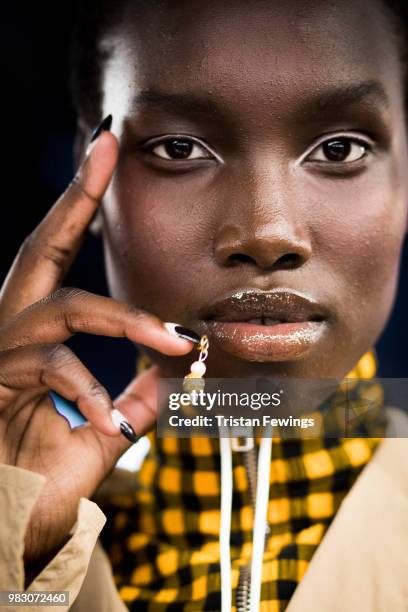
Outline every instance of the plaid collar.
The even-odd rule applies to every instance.
[[[106,511],[110,528],[105,528],[102,538],[111,558],[116,582],[122,599],[131,610],[167,611],[174,610],[220,610],[219,524],[220,520],[220,466],[219,443],[218,439],[200,438],[180,439],[172,438],[160,439],[150,434],[151,448],[137,477],[134,493],[113,497]],[[265,547],[260,610],[284,610],[344,498],[378,446],[386,424],[378,416],[383,403],[382,388],[373,379],[376,368],[374,352],[368,352],[363,356],[348,377],[355,379],[355,385],[349,385],[347,393],[356,415],[365,401],[368,396],[378,410],[370,411],[370,420],[358,418],[350,423],[347,438],[274,439],[270,476],[271,486],[268,514],[269,530]],[[256,471],[256,453],[233,453],[234,488],[231,537],[233,603],[237,612],[245,609],[245,594],[249,584],[248,565],[251,557],[253,518],[253,493],[250,480],[251,469]],[[343,397],[345,390],[340,386],[336,398]],[[357,437],[351,437],[350,427],[355,429]],[[362,423],[366,429],[361,433]]]

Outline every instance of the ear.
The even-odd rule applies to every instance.
[[[74,171],[76,172],[85,157],[87,148],[91,134],[91,130],[80,120],[78,121],[74,140],[73,153]],[[102,233],[102,220],[99,208],[89,227],[89,229],[93,235],[98,236]]]

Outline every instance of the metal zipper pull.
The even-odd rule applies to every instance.
[[[231,440],[231,447],[233,451],[238,452],[246,452],[252,450],[254,447],[254,441],[253,437],[233,437]],[[246,441],[242,444],[241,445],[241,440],[242,440]]]

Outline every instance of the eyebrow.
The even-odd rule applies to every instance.
[[[389,102],[386,92],[382,84],[377,81],[372,80],[364,82],[348,84],[334,87],[308,99],[307,104],[313,106],[317,111],[322,112],[329,110],[341,108],[345,106],[350,106],[369,99],[378,103],[383,106],[387,107]]]
[[[384,107],[388,107],[388,99],[385,89],[379,81],[372,80],[363,82],[340,85],[318,93],[313,92],[310,96],[306,94],[296,96],[303,111],[307,110],[312,114],[330,112],[368,100],[378,103]],[[212,114],[220,112],[220,108],[216,101],[198,95],[170,93],[151,90],[142,90],[133,100],[135,106],[155,106],[174,113],[183,112],[193,114]]]
[[[180,111],[197,113],[201,114],[215,111],[217,106],[209,99],[197,95],[187,94],[177,94],[162,92],[151,90],[146,90],[139,93],[134,99],[135,106],[147,106],[151,105],[165,108],[167,110],[175,112],[180,112]]]

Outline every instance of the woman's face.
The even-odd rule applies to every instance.
[[[300,377],[343,377],[363,353],[376,342],[391,311],[396,287],[400,252],[406,226],[407,158],[401,68],[389,20],[375,4],[357,0],[295,2],[198,0],[193,2],[151,4],[138,15],[129,13],[121,26],[102,41],[113,52],[103,69],[103,113],[113,113],[113,130],[120,140],[121,152],[116,175],[103,204],[103,228],[109,284],[113,295],[158,315],[164,320],[180,323],[210,337],[209,375],[227,377],[265,375]],[[192,359],[150,354],[168,375],[184,376]]]

